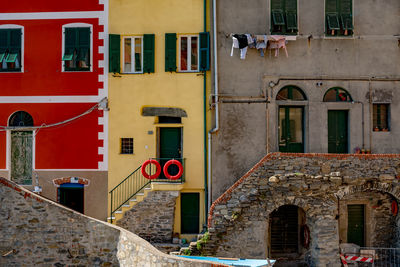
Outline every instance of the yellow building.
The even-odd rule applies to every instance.
[[[151,235],[161,235],[155,227],[169,228],[163,233],[167,238],[175,236],[190,238],[201,231],[206,220],[206,138],[208,127],[205,119],[208,113],[208,97],[211,83],[209,67],[210,40],[208,28],[208,0],[156,0],[146,1],[117,0],[110,1],[109,32],[109,72],[109,183],[109,220],[137,233],[151,241]],[[141,167],[148,159],[155,159],[163,170],[165,163],[174,158],[182,164],[183,174],[175,180],[167,179],[164,171],[154,180],[147,179],[143,176]],[[168,167],[167,172],[173,176],[179,175],[179,164]],[[156,165],[150,164],[144,169],[147,174],[155,174]],[[167,216],[172,216],[173,220],[169,220]]]

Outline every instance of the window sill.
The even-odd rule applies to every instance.
[[[119,153],[119,155],[136,155],[133,153]]]
[[[271,35],[284,36],[287,41],[296,41],[298,36],[300,35],[296,34],[290,34],[274,33],[269,34]]]
[[[179,70],[175,72],[180,73],[200,73],[202,72],[197,70],[195,71],[185,71]]]
[[[146,74],[143,72],[124,72],[119,74],[124,75],[140,74]]]
[[[332,36],[327,35],[323,36],[323,39],[328,40],[352,40],[356,39],[353,35],[349,36],[341,36],[343,35],[337,36]]]

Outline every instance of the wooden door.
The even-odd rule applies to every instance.
[[[285,106],[279,108],[279,151],[284,152],[303,153],[304,149],[303,118],[303,107],[283,107]]]
[[[328,153],[348,153],[348,110],[329,110],[328,113]]]
[[[181,193],[181,233],[186,234],[197,234],[199,231],[199,214],[200,208],[199,193]]]
[[[33,135],[32,131],[12,131],[11,134],[11,180],[19,184],[32,184],[32,180],[33,148]]]
[[[162,168],[167,161],[171,159],[176,159],[180,160],[182,157],[182,128],[174,127],[163,127],[159,129],[159,161]],[[176,175],[178,172],[178,168],[175,164],[169,167],[169,173],[172,175]],[[160,178],[165,178],[163,172],[160,176]]]
[[[356,244],[360,246],[364,246],[365,244],[365,227],[364,229],[365,221],[365,206],[363,205],[349,205],[347,206],[348,210],[348,218],[347,239],[347,243],[352,243]]]

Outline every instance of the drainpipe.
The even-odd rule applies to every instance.
[[[212,0],[212,14],[213,28],[212,32],[213,44],[213,58],[214,60],[212,69],[214,78],[214,92],[215,114],[215,127],[208,132],[208,190],[208,205],[207,210],[209,210],[211,205],[212,183],[212,134],[219,132],[219,115],[218,82],[218,74],[217,45],[217,41],[216,4],[217,0]]]
[[[205,220],[207,220],[207,216],[209,207],[208,200],[209,190],[208,192],[207,175],[207,122],[207,71],[204,71],[203,84],[203,116],[204,138],[203,143],[204,141],[204,160],[203,158],[204,164],[204,188],[205,192],[204,196],[205,206]],[[207,0],[204,0],[203,20],[204,26],[204,32],[208,31],[207,30]]]

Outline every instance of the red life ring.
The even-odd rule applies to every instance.
[[[310,230],[308,226],[307,225],[303,225],[302,227],[303,237],[303,247],[307,249],[309,248],[310,238]]]
[[[398,212],[398,205],[396,201],[397,200],[393,200],[391,205],[391,209],[393,216],[396,216]]]
[[[155,160],[148,160],[144,162],[141,168],[141,172],[144,177],[150,180],[152,180],[158,178],[161,172],[161,167],[159,162]],[[151,175],[149,175],[146,171],[146,166],[150,164],[154,164],[156,166],[156,170],[155,174]]]
[[[173,160],[170,160],[165,164],[163,168],[164,174],[168,179],[172,180],[176,180],[180,178],[182,178],[181,177],[183,173],[183,167],[181,163],[177,160],[171,159]],[[173,164],[177,166],[179,170],[177,174],[173,176],[169,174],[168,169],[168,168]]]

